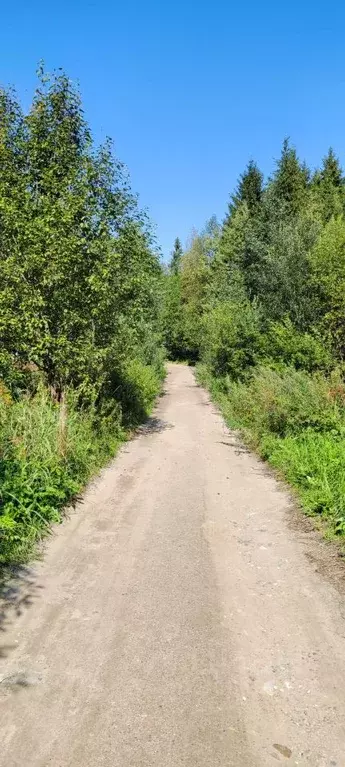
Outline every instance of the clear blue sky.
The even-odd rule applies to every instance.
[[[199,229],[214,212],[222,219],[230,192],[249,158],[254,156],[265,173],[270,172],[274,158],[278,156],[284,136],[289,135],[302,157],[313,167],[332,144],[345,165],[345,5],[343,0],[290,0],[289,4],[276,0],[245,0],[235,3],[230,0],[174,0],[114,0],[82,1],[4,0],[1,9],[0,34],[0,83],[15,85],[24,106],[28,106],[33,92],[37,62],[43,58],[48,70],[62,66],[71,78],[79,81],[87,117],[97,141],[109,135],[114,138],[118,155],[129,168],[133,186],[157,227],[158,240],[166,257],[177,234],[184,242],[193,226]]]

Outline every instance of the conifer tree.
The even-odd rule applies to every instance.
[[[180,241],[177,236],[174,243],[174,248],[172,252],[169,267],[172,274],[177,274],[179,270],[181,258],[182,258],[183,252],[182,246]]]
[[[339,161],[331,147],[327,155],[323,158],[321,170],[315,174],[313,181],[313,188],[314,194],[321,216],[323,223],[327,223],[333,216],[341,215],[344,209],[345,197],[345,190],[343,173]]]
[[[229,206],[229,213],[226,222],[230,220],[233,215],[240,205],[244,202],[247,203],[249,214],[255,215],[262,199],[263,187],[263,175],[257,165],[253,160],[250,160],[245,170],[241,175],[235,192],[232,196]]]
[[[281,155],[277,163],[277,167],[272,180],[272,186],[274,194],[278,202],[280,202],[284,209],[284,215],[297,215],[303,208],[307,199],[307,192],[309,181],[309,172],[305,164],[300,163],[295,149],[289,145],[289,139],[284,139]]]

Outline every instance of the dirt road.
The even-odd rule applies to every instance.
[[[318,570],[308,535],[291,527],[289,499],[257,459],[238,446],[187,366],[170,366],[165,392],[153,418],[88,492],[84,502],[49,542],[43,563],[23,575],[23,590],[32,593],[32,606],[24,605],[21,617],[4,610],[0,642],[3,646],[0,670],[0,767],[275,767],[277,763],[315,767],[345,767],[345,625],[343,597]]]

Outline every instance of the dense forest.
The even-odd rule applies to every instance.
[[[163,374],[163,351],[159,333],[162,289],[162,270],[147,215],[140,210],[125,169],[115,155],[110,141],[96,147],[83,114],[79,93],[62,71],[48,77],[42,70],[30,111],[24,114],[13,91],[0,89],[0,563],[21,561],[31,554],[33,544],[60,516],[60,510],[81,490],[90,476],[112,456],[126,431],[144,418],[155,399]]]
[[[295,486],[307,513],[317,515],[330,535],[345,533],[345,387],[344,380],[345,330],[345,180],[335,152],[331,148],[316,171],[312,171],[300,161],[295,149],[285,139],[280,156],[267,182],[254,161],[250,161],[230,199],[227,214],[222,224],[211,218],[201,233],[194,232],[185,251],[177,238],[166,278],[163,324],[166,347],[171,358],[198,361],[197,374],[200,381],[208,386],[231,426],[240,427],[245,438]]]
[[[149,413],[164,377],[164,357],[196,363],[197,379],[208,387],[227,419],[297,490],[305,510],[325,521],[328,535],[345,534],[345,322],[345,179],[335,153],[330,149],[317,171],[309,171],[287,139],[271,176],[267,181],[254,161],[250,161],[230,199],[227,214],[221,225],[213,216],[201,232],[193,232],[185,249],[177,237],[169,266],[163,268],[147,214],[140,209],[125,168],[115,155],[111,141],[96,147],[83,112],[79,93],[63,72],[49,76],[42,70],[30,110],[25,114],[12,90],[0,89],[0,564],[20,562],[31,556],[36,542],[61,518],[62,509],[76,497],[91,476],[114,455],[119,444]]]

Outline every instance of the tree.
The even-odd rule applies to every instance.
[[[13,386],[17,386],[23,378],[23,368],[30,358],[30,349],[39,342],[41,327],[39,316],[40,301],[27,273],[26,265],[28,244],[30,240],[30,219],[32,207],[28,178],[27,133],[24,117],[13,92],[0,89],[0,376]]]
[[[177,236],[174,243],[174,248],[172,252],[169,266],[171,273],[176,275],[179,271],[181,259],[183,254],[182,244]]]
[[[212,262],[216,254],[219,244],[221,233],[221,227],[217,219],[216,215],[212,215],[208,220],[205,225],[200,234],[202,239],[202,245],[204,253],[208,262]]]
[[[294,218],[289,217],[276,218],[274,211],[267,230],[268,241],[263,251],[261,265],[255,275],[255,296],[263,307],[266,318],[273,320],[281,320],[288,315],[298,329],[306,331],[315,318],[316,309],[315,298],[315,292],[311,283],[309,252],[317,239],[319,232],[319,223],[306,215],[301,215]],[[253,243],[254,252],[258,252],[258,247]],[[274,205],[274,199],[269,202]]]
[[[189,350],[186,343],[184,328],[184,317],[181,292],[181,283],[179,274],[171,274],[165,276],[164,300],[162,322],[164,343],[169,359],[177,360],[188,358],[189,354]]]
[[[345,198],[345,190],[343,173],[339,161],[331,147],[327,155],[323,158],[321,170],[314,175],[312,186],[313,195],[316,202],[317,210],[320,214],[321,219],[323,223],[327,223],[332,216],[337,216],[342,214],[344,210]]]
[[[250,215],[255,215],[262,199],[263,187],[263,175],[254,161],[250,160],[245,170],[241,175],[235,192],[231,197],[231,201],[229,205],[229,212],[225,224],[229,223],[232,217],[240,205],[245,202],[247,204],[248,210]]]
[[[181,291],[184,321],[184,329],[187,348],[189,349],[189,356],[197,359],[198,356],[201,338],[201,327],[202,317],[206,307],[207,286],[209,274],[208,243],[206,243],[203,235],[193,232],[188,248],[184,254],[181,263],[180,269]]]
[[[114,155],[110,141],[95,149],[83,112],[79,93],[63,72],[50,76],[41,73],[41,80],[28,115],[24,117],[10,93],[0,91],[0,307],[1,311],[0,330],[2,345],[0,368],[9,380],[10,372],[33,365],[40,370],[58,400],[66,386],[78,387],[84,398],[94,400],[100,396],[111,368],[137,355],[141,360],[145,353],[152,357],[152,344],[158,346],[159,340],[154,326],[158,323],[161,270],[146,218],[138,209],[136,199],[132,194],[124,167]]]
[[[272,188],[274,192],[276,200],[284,207],[284,215],[295,215],[303,209],[307,199],[307,192],[309,180],[309,172],[306,166],[301,164],[298,159],[296,151],[289,143],[289,139],[286,138],[283,143],[282,151],[272,180]]]
[[[319,325],[326,334],[331,336],[334,351],[338,358],[345,360],[345,328],[344,324],[345,308],[345,223],[343,218],[336,219],[332,218],[325,226],[317,242],[311,251],[310,258],[313,281],[320,300]]]
[[[166,283],[164,307],[164,328],[165,342],[169,355],[173,358],[180,358],[197,359],[201,342],[202,324],[202,318],[207,306],[208,296],[208,286],[211,266],[214,256],[216,244],[218,240],[219,230],[215,217],[211,218],[201,233],[193,232],[186,250],[180,259],[178,271],[166,275]]]
[[[237,293],[239,282],[244,290],[244,270],[245,242],[246,232],[249,225],[249,211],[246,203],[244,201],[234,212],[231,219],[231,223],[223,227],[214,258],[211,264],[211,281],[208,291],[213,305],[218,301],[223,301],[234,297],[234,289],[237,297]]]
[[[220,302],[204,316],[204,330],[202,342],[202,357],[214,375],[219,376],[229,375],[234,380],[242,378],[258,361],[260,348],[260,326],[258,314],[247,299]]]
[[[98,260],[106,247],[106,239],[100,226],[99,161],[92,158],[90,133],[83,117],[79,95],[65,75],[60,73],[50,78],[42,74],[40,87],[36,92],[32,107],[26,121],[28,129],[28,177],[32,201],[32,211],[30,223],[30,238],[26,252],[26,267],[28,278],[39,296],[41,325],[44,329],[38,346],[32,349],[32,357],[44,371],[49,384],[59,395],[67,383],[79,383],[93,367],[94,327],[92,315],[92,297],[90,280]]]
[[[258,229],[262,230],[262,202],[264,197],[263,180],[263,175],[255,162],[251,160],[245,170],[241,175],[235,192],[232,196],[229,206],[229,211],[224,221],[220,238],[217,260],[217,267],[214,271],[216,279],[218,296],[227,297],[240,293],[245,289],[250,298],[255,297],[257,290],[257,274],[261,267],[262,256],[261,248],[252,248],[253,233],[257,245],[258,239]]]

